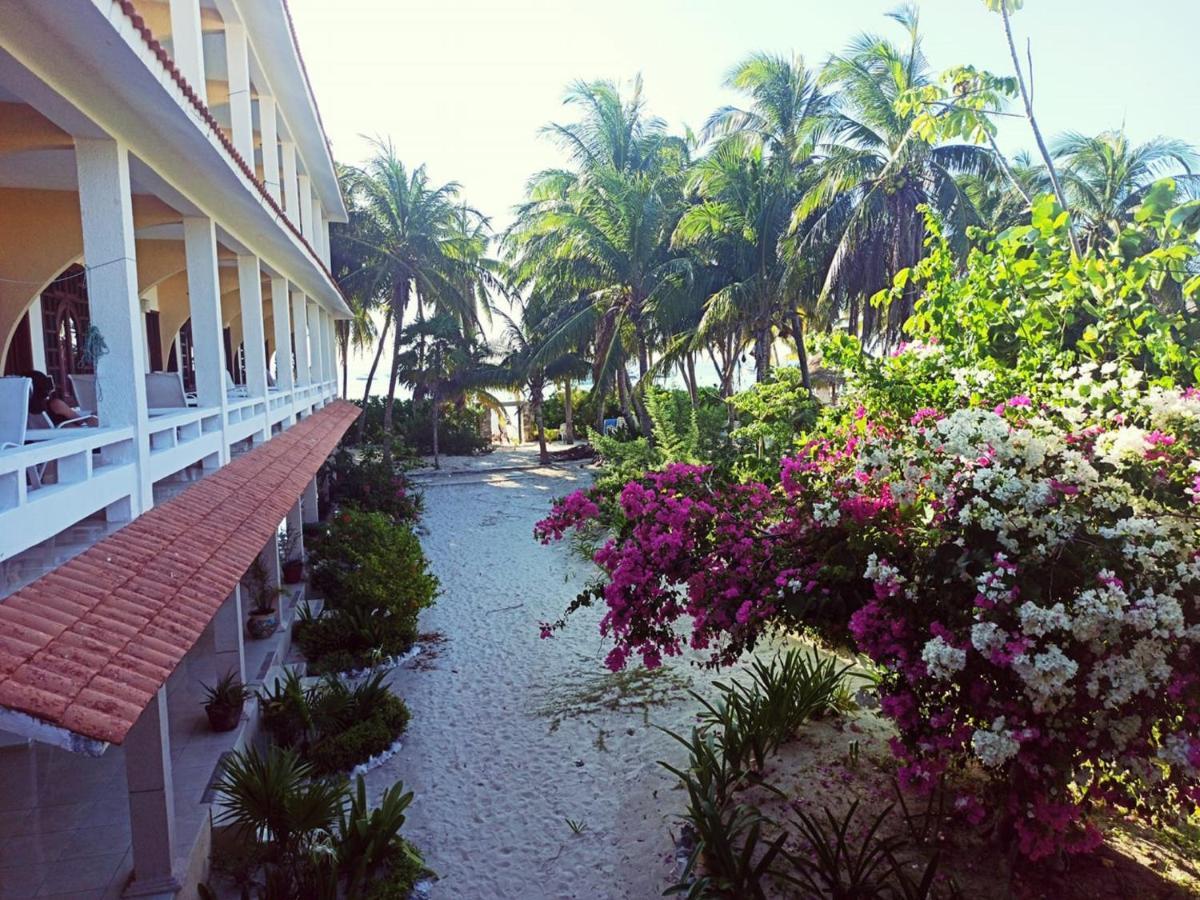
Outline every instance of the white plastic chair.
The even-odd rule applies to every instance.
[[[181,376],[178,372],[151,372],[146,374],[146,400],[148,409],[177,408],[182,409],[189,405],[186,396]]]
[[[0,377],[0,449],[18,448],[24,445],[26,432],[28,427],[29,403],[32,392],[32,379],[15,376]]]
[[[16,376],[0,377],[0,450],[20,448],[24,446],[29,423],[29,403],[32,392],[32,379]],[[36,488],[41,487],[42,466],[29,466],[26,471],[31,487]]]
[[[72,374],[68,375],[78,409],[85,414],[93,414],[97,412],[98,408],[94,374]]]

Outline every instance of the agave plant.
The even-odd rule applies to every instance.
[[[413,799],[413,792],[405,791],[402,781],[385,790],[377,807],[372,809],[368,806],[364,778],[360,776],[338,823],[336,845],[338,868],[348,879],[347,896],[353,898],[359,896],[368,884],[373,873],[401,858],[415,866],[423,868],[423,860],[415,848],[400,837],[400,831],[406,820],[406,811]]]

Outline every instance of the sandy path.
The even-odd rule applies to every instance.
[[[401,754],[367,775],[373,795],[399,778],[417,794],[405,833],[425,851],[428,863],[440,876],[431,897],[458,900],[493,898],[652,898],[660,895],[672,872],[670,831],[682,796],[656,759],[680,760],[682,749],[650,724],[687,729],[693,705],[684,689],[706,680],[704,673],[685,666],[649,675],[640,669],[619,677],[608,674],[601,664],[605,650],[594,626],[597,615],[578,614],[572,627],[552,640],[539,640],[537,622],[556,619],[587,576],[586,566],[570,556],[566,546],[542,547],[531,538],[533,524],[545,514],[551,499],[588,482],[590,476],[574,467],[487,473],[491,469],[533,465],[537,458],[521,450],[505,451],[469,463],[470,473],[423,476],[426,503],[424,544],[443,587],[437,605],[422,616],[422,631],[443,634],[446,640],[392,677],[393,688],[408,701],[414,716]],[[585,824],[583,834],[573,834],[566,818]]]

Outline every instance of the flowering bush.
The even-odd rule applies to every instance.
[[[897,725],[902,780],[914,787],[931,787],[947,768],[971,764],[986,773],[990,804],[963,797],[962,809],[997,811],[999,824],[1028,858],[1093,848],[1099,836],[1085,815],[1100,798],[1145,812],[1193,807],[1200,798],[1200,539],[1196,501],[1200,500],[1200,393],[1143,385],[1139,373],[1089,365],[1060,372],[1028,394],[906,410],[903,417],[853,405],[798,453],[781,461],[779,483],[730,483],[705,466],[675,465],[626,484],[620,493],[621,525],[594,558],[606,577],[574,604],[604,601],[601,629],[615,642],[607,663],[617,670],[634,654],[650,667],[690,646],[710,651],[713,664],[729,663],[768,628],[813,624],[850,639],[884,669],[882,709]],[[547,541],[600,515],[595,499],[582,491],[560,501],[536,533]]]
[[[377,453],[369,449],[360,452],[357,457],[346,448],[340,448],[325,465],[331,500],[339,506],[352,505],[366,511],[382,512],[396,523],[414,521],[419,517],[422,506],[422,498],[402,472],[397,472],[391,464],[385,464]]]

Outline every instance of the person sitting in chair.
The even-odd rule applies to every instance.
[[[29,406],[29,414],[34,415],[46,414],[56,428],[65,425],[72,426],[93,426],[98,424],[96,417],[91,415],[85,416],[80,410],[73,408],[57,390],[54,379],[45,373],[36,370],[23,373],[23,377],[29,378],[32,382],[32,390]]]

